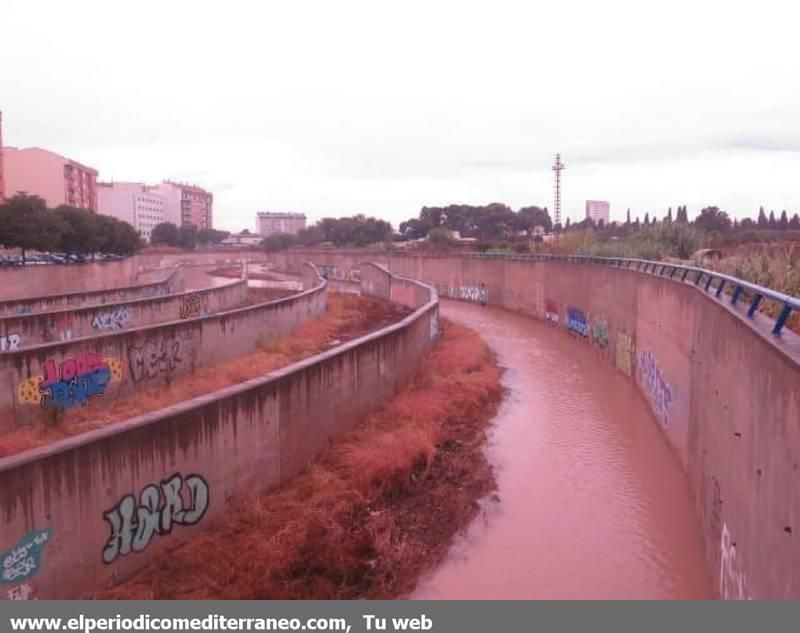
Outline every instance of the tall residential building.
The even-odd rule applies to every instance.
[[[259,234],[263,237],[279,233],[296,234],[302,229],[306,228],[306,216],[302,213],[278,212],[257,212],[257,229]]]
[[[9,197],[23,192],[40,196],[46,201],[50,208],[65,204],[94,211],[97,209],[97,200],[96,183],[98,172],[94,169],[50,151],[35,147],[21,149],[14,147],[3,147],[3,156],[5,183],[5,194]]]
[[[4,169],[2,135],[2,113],[0,110],[0,202],[4,201],[5,195],[5,190]]]
[[[591,220],[597,224],[602,220],[604,224],[608,224],[610,219],[610,207],[609,202],[605,201],[587,200],[586,203],[586,218]]]
[[[145,240],[150,241],[152,230],[155,226],[165,221],[164,208],[164,201],[154,188],[148,187],[141,183],[132,183],[120,182],[106,183],[100,182],[97,189],[98,193],[98,212],[104,215],[111,216],[131,224]]]
[[[160,195],[164,202],[164,221],[173,223],[179,226],[191,224],[199,228],[213,228],[213,194],[197,186],[170,181],[164,181],[151,189]]]

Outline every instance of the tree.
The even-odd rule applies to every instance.
[[[9,248],[20,248],[22,261],[26,261],[26,251],[30,250],[49,251],[58,249],[63,228],[60,222],[47,209],[46,202],[40,196],[21,194],[17,194],[0,206],[0,243]]]
[[[283,233],[268,235],[262,242],[264,249],[268,252],[272,252],[287,249],[295,243],[296,239],[294,235]]]
[[[179,245],[186,250],[195,250],[197,243],[197,234],[198,230],[196,226],[192,224],[184,224],[179,229]]]
[[[771,230],[776,230],[778,226],[776,218],[773,210],[771,210],[769,216],[768,224],[768,228]]]
[[[631,224],[631,219],[630,208],[628,208],[627,211],[625,226],[629,227]]]
[[[98,232],[99,252],[112,253],[122,255],[129,255],[135,253],[141,246],[141,237],[130,224],[109,216],[98,215],[96,218],[96,224]]]
[[[696,219],[695,218],[694,224],[697,228],[708,231],[727,231],[731,226],[731,221],[726,212],[722,211],[716,206],[704,207]]]
[[[680,223],[688,224],[688,217],[687,208],[684,204],[683,206],[678,206],[676,214],[675,222]]]
[[[669,207],[668,212],[664,219],[664,223],[670,224],[673,222],[672,209],[673,208]]]
[[[793,230],[800,230],[800,216],[796,212],[792,217],[789,223],[789,228]]]
[[[649,226],[650,222],[649,212],[646,212],[644,219],[644,226]]]
[[[225,239],[230,236],[230,232],[206,228],[202,228],[197,230],[197,241],[199,245],[218,244],[220,243]]]
[[[155,226],[152,231],[150,240],[153,245],[163,244],[170,246],[177,246],[180,241],[180,237],[178,228],[174,223],[168,222],[164,222]]]
[[[430,230],[427,236],[428,241],[433,244],[441,246],[451,245],[455,242],[451,231],[441,226],[440,227],[436,227]]]
[[[536,206],[530,206],[519,208],[516,219],[513,223],[515,230],[524,230],[529,236],[536,226],[541,226],[546,233],[551,233],[553,226],[552,220],[547,210]]]
[[[787,230],[789,227],[789,221],[787,211],[783,210],[781,214],[780,218],[778,222],[778,226],[779,230]]]
[[[101,250],[101,222],[98,218],[104,217],[87,210],[66,205],[61,205],[52,212],[63,222],[64,229],[61,238],[61,250],[66,253],[93,255]]]
[[[763,206],[761,206],[759,212],[757,223],[757,227],[760,229],[764,229],[768,228],[768,220]]]

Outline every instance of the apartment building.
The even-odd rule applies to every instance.
[[[101,183],[97,186],[98,198],[98,212],[121,220],[131,224],[142,237],[149,242],[153,228],[159,224],[165,222],[164,201],[155,189],[141,183],[125,182]]]
[[[97,170],[48,150],[36,147],[22,149],[8,146],[3,148],[3,168],[6,197],[11,197],[19,193],[33,194],[42,197],[50,208],[64,204],[93,211],[97,211]]]
[[[264,237],[275,234],[283,233],[288,234],[296,234],[302,229],[306,228],[306,215],[302,213],[280,212],[258,212],[256,217],[258,234]]]

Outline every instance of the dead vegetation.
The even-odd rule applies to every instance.
[[[69,409],[59,414],[57,420],[20,429],[0,436],[0,457],[6,456],[109,425],[141,414],[158,410],[251,379],[310,356],[404,318],[410,312],[407,308],[389,302],[353,295],[329,293],[327,310],[323,315],[299,327],[291,336],[271,337],[265,333],[252,353],[232,360],[196,370],[193,374],[178,376],[169,385],[159,382],[138,384],[135,392],[115,397],[108,395],[91,399],[88,404]]]
[[[208,531],[200,531],[181,547],[161,555],[127,582],[93,596],[104,599],[322,599],[393,598],[411,593],[420,575],[443,558],[454,535],[476,515],[479,499],[492,491],[495,481],[484,453],[485,429],[501,398],[500,371],[484,342],[471,330],[444,321],[442,339],[426,357],[412,383],[350,433],[336,440],[307,471],[270,493],[245,499]]]

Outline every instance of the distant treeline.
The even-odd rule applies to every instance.
[[[375,243],[387,242],[392,240],[392,228],[390,222],[362,215],[357,215],[352,217],[334,218],[325,218],[293,235],[287,234],[277,234],[269,236],[264,240],[264,246],[267,251],[272,251],[285,249],[295,245],[310,246],[327,242],[339,246],[351,245],[356,246],[364,246]]]
[[[200,228],[190,224],[178,226],[168,221],[155,226],[151,232],[150,241],[152,245],[163,245],[180,247],[186,250],[193,250],[198,246],[204,246],[218,244],[230,236],[230,232],[212,229]]]
[[[130,224],[111,217],[66,205],[59,206],[49,210],[44,199],[34,195],[17,194],[0,205],[0,244],[7,248],[20,248],[23,262],[27,251],[53,252],[89,256],[98,253],[128,255],[137,251],[141,245],[140,237]]]

